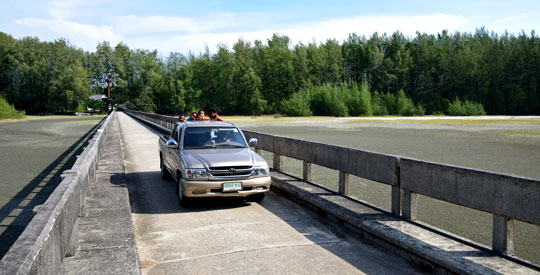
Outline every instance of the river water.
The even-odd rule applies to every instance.
[[[405,120],[401,121],[334,119],[323,118],[317,119],[300,119],[296,121],[288,119],[231,119],[234,123],[244,129],[308,140],[340,145],[360,149],[442,163],[540,179],[540,119],[489,120],[455,121],[417,121]],[[492,214],[458,206],[419,195],[417,218],[421,221],[487,246],[491,246]],[[540,265],[540,227],[522,222],[515,222],[515,250],[516,256]],[[390,186],[351,176],[350,181],[350,195],[384,209],[390,210]],[[338,175],[337,171],[318,166],[312,166],[313,181],[337,191]],[[302,161],[284,158],[284,171],[302,177]],[[272,155],[264,151],[263,155],[271,165]]]
[[[72,116],[46,116],[42,117],[33,117],[29,119],[13,121],[0,121],[0,260],[26,227],[33,215],[32,208],[38,205],[44,203],[59,183],[62,171],[71,168],[76,159],[76,155],[80,153],[103,116],[76,117]]]

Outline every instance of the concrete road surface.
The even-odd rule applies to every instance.
[[[338,227],[290,201],[271,193],[260,203],[248,203],[237,200],[224,200],[208,199],[200,201],[193,207],[188,209],[180,207],[176,199],[174,182],[161,181],[159,170],[158,133],[120,112],[118,116],[120,123],[125,161],[126,176],[130,190],[130,198],[137,245],[143,274],[348,274],[377,273],[408,274],[421,272],[399,257],[357,240]]]

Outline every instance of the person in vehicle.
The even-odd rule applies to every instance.
[[[214,121],[224,121],[217,113],[215,109],[210,109],[209,118],[209,120]]]
[[[189,121],[193,121],[197,120],[197,114],[196,112],[192,112],[190,115],[190,117],[186,120]]]
[[[186,120],[186,118],[184,114],[180,114],[182,115],[179,115],[178,122],[185,122]]]
[[[202,121],[208,120],[210,119],[206,117],[205,114],[204,110],[199,110],[197,116],[197,120]]]

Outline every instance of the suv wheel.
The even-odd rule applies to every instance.
[[[177,176],[176,192],[177,198],[180,205],[180,206],[184,207],[188,207],[190,203],[190,198],[184,196],[183,193],[183,188],[181,182],[181,175],[179,172]]]

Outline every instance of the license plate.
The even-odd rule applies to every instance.
[[[222,190],[223,192],[227,192],[240,191],[242,190],[242,183],[240,182],[229,182],[227,183],[223,183]]]

